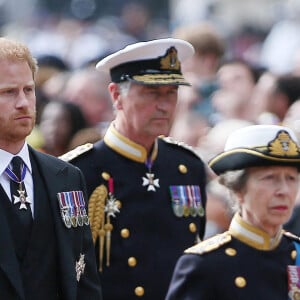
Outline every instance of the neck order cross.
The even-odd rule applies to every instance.
[[[20,203],[20,205],[19,209],[23,209],[27,210],[27,208],[26,203],[30,205],[31,204],[31,200],[27,197],[25,187],[23,182],[25,178],[26,172],[26,167],[22,160],[22,158],[18,156],[16,156],[11,160],[12,168],[11,170],[8,166],[5,170],[6,175],[10,178],[9,179],[18,185],[17,191],[19,195],[13,195],[13,203],[16,204]]]

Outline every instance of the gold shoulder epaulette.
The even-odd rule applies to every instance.
[[[223,245],[231,241],[231,234],[227,231],[221,234],[218,234],[212,237],[205,240],[194,246],[189,248],[184,251],[185,253],[202,255],[202,254],[210,252],[219,248]]]
[[[300,242],[300,237],[287,231],[283,231],[283,234],[287,237],[295,241]]]
[[[66,153],[58,157],[59,158],[64,161],[68,162],[79,156],[84,153],[92,149],[93,148],[93,144],[91,143],[87,143],[82,145],[81,145]]]
[[[180,147],[184,147],[183,148],[188,150],[190,151],[198,157],[200,157],[198,153],[197,153],[193,147],[183,142],[175,140],[174,138],[168,136],[168,137],[163,136],[159,136],[159,138],[160,138],[166,142],[170,144],[176,145]]]

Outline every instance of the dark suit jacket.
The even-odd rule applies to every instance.
[[[79,169],[54,157],[39,152],[29,147],[31,158],[35,159],[46,186],[45,194],[49,197],[52,211],[55,231],[58,256],[58,267],[60,274],[62,293],[62,299],[67,300],[83,299],[96,300],[102,299],[100,285],[95,260],[94,248],[91,237],[90,228],[88,225],[67,228],[62,219],[56,193],[77,190],[82,190],[86,195],[83,177]],[[9,231],[7,217],[1,209],[0,211],[0,294],[1,299],[25,299],[24,292],[22,288],[21,277],[19,270],[18,262],[14,250],[13,241]],[[77,282],[75,266],[80,257],[80,254],[84,254],[85,270]],[[15,297],[12,297],[12,287],[15,291]],[[42,300],[48,299],[46,294]]]

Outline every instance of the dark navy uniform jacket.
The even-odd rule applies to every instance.
[[[114,133],[109,130],[103,141],[99,141],[88,149],[80,148],[67,155],[69,161],[79,167],[83,172],[87,183],[88,193],[90,197],[98,186],[102,186],[111,191],[118,202],[119,212],[115,211],[114,216],[109,217],[112,227],[110,248],[109,252],[104,246],[104,255],[103,270],[101,274],[101,280],[104,300],[129,300],[140,299],[155,300],[164,299],[168,288],[176,261],[185,249],[195,244],[198,238],[202,238],[204,233],[205,217],[200,215],[192,216],[188,211],[184,217],[175,215],[170,187],[181,189],[183,194],[189,191],[195,192],[194,187],[198,187],[201,203],[204,209],[206,201],[205,187],[206,179],[204,165],[200,158],[190,150],[175,143],[158,138],[153,162],[150,173],[153,174],[152,182],[147,176],[149,172],[143,157],[143,148]],[[179,211],[185,201],[189,201],[188,196],[179,195]],[[106,266],[107,253],[109,256],[109,266]],[[96,247],[96,255],[99,256],[99,247]],[[108,178],[114,180],[109,182]]]
[[[269,244],[267,240],[264,240],[264,244],[258,245],[256,242],[245,235],[230,228],[228,232],[212,237],[185,251],[178,261],[175,269],[166,300],[214,300],[218,299],[227,300],[263,300],[267,299],[278,300],[288,299],[288,278],[287,265],[295,265],[296,253],[294,239],[299,240],[298,237],[293,236],[286,232],[281,234],[273,246]]]

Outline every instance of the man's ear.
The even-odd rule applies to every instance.
[[[119,86],[115,83],[110,83],[108,87],[109,93],[110,93],[114,108],[117,109],[118,109],[122,108],[122,104],[121,95],[119,90]]]

